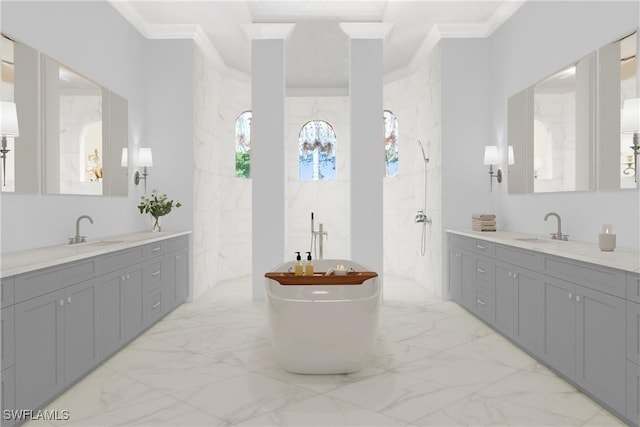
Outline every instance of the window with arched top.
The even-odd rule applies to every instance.
[[[298,144],[299,150],[299,180],[327,181],[336,181],[336,135],[332,125],[323,120],[313,120],[306,123],[300,131]]]
[[[399,145],[398,122],[394,114],[388,110],[384,110],[384,114],[385,138],[384,142],[385,146],[385,166],[386,176],[392,177],[398,175],[399,157]]]
[[[236,119],[235,128],[235,167],[236,177],[250,178],[251,143],[251,127],[252,111],[245,111]]]

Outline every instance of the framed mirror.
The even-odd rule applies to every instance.
[[[635,168],[632,149],[633,141],[633,134],[621,133],[621,112],[626,100],[640,97],[639,74],[637,59],[639,46],[638,39],[638,30],[610,44],[604,46],[598,50],[599,73],[598,77],[599,119],[599,189],[607,190],[634,189],[638,187],[635,177]]]
[[[128,146],[128,109],[126,100],[46,55],[41,55],[41,62],[43,89],[42,100],[43,122],[44,192],[52,194],[99,195],[127,195],[126,169],[120,166],[120,154],[123,148]]]
[[[509,183],[509,193],[537,193],[587,191],[594,190],[594,146],[595,54],[591,54],[565,67],[510,98],[508,102],[508,144],[514,146],[515,162],[510,168]]]
[[[38,89],[39,85],[38,62],[38,52],[34,49],[3,35],[0,39],[1,45],[1,68],[0,95],[1,101],[15,104],[17,119],[17,127],[19,136],[6,138],[8,152],[5,153],[0,188],[3,193],[37,193],[39,189],[40,176],[39,172],[38,141]]]

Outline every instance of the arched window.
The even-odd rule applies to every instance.
[[[235,169],[237,177],[250,178],[251,139],[251,125],[252,111],[245,111],[236,119],[235,130],[235,155],[236,165]]]
[[[399,143],[398,126],[398,122],[394,114],[388,110],[384,110],[385,139],[384,143],[385,145],[385,164],[386,176],[392,177],[398,175]]]
[[[302,128],[299,134],[299,180],[332,181],[336,181],[336,135],[333,128],[328,122],[321,120],[313,120],[306,123]]]

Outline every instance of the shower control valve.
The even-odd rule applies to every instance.
[[[425,214],[423,210],[418,210],[416,215],[415,218],[415,223],[431,223],[431,219]]]

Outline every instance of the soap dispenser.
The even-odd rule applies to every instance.
[[[297,276],[302,276],[303,274],[303,267],[301,261],[301,257],[300,252],[294,252],[297,254],[296,261],[294,265],[294,275]]]
[[[313,276],[314,274],[314,268],[311,256],[311,252],[306,252],[307,254],[307,261],[305,265],[305,276]]]

